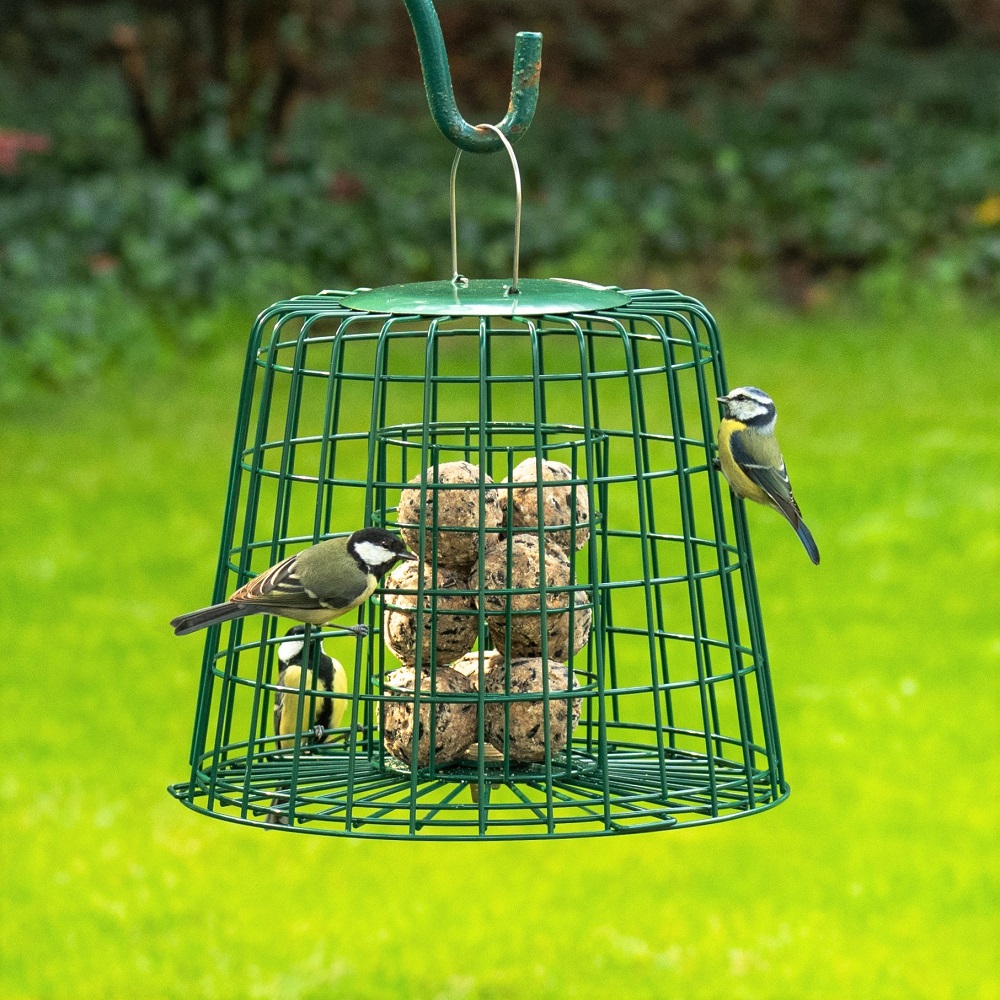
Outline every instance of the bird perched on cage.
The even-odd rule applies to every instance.
[[[737,497],[766,505],[780,512],[791,523],[813,564],[819,564],[819,552],[812,535],[802,518],[801,512],[793,496],[785,465],[774,432],[777,416],[774,401],[765,393],[756,387],[740,387],[717,399],[724,405],[724,415],[718,431],[719,466]]]
[[[401,560],[414,560],[418,557],[410,552],[400,537],[380,528],[368,527],[356,531],[349,536],[323,541],[285,559],[261,573],[236,591],[225,602],[179,616],[170,622],[176,635],[185,635],[202,628],[254,614],[267,614],[284,617],[314,625],[322,625],[358,607],[374,592],[380,578]],[[367,634],[367,627],[359,625],[352,630],[359,634]]]
[[[305,649],[305,625],[291,627],[278,648],[279,669],[278,686],[292,689],[275,691],[273,715],[274,735],[291,738],[278,740],[279,749],[293,749],[298,721],[303,659],[310,665],[315,664],[315,652]],[[312,684],[307,677],[305,691],[320,689],[329,693],[346,694],[347,688],[346,674],[341,664],[324,651],[321,640],[317,640],[319,657]],[[346,708],[346,700],[322,696],[316,709],[310,735],[312,743],[319,744],[327,740],[328,730],[338,728]],[[288,816],[280,808],[287,803],[287,795],[282,795],[279,790],[273,797],[265,822],[270,825],[288,825]],[[309,711],[303,707],[303,721],[308,723]]]
[[[312,666],[315,654],[305,648],[305,626],[297,625],[288,630],[284,640],[278,647],[279,670],[278,685],[295,691],[275,691],[273,718],[275,735],[281,737],[295,733],[298,719],[303,659]],[[319,654],[316,678],[319,684],[306,682],[306,690],[319,688],[329,693],[346,694],[347,688],[346,674],[341,664],[325,652],[321,641],[317,639]],[[338,728],[346,708],[346,701],[340,698],[322,697],[316,709],[311,735],[313,743],[323,743],[327,737],[327,730]],[[279,740],[279,745],[283,750],[294,746],[294,739]],[[309,713],[305,711],[304,717],[307,722]]]

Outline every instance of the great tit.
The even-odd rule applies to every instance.
[[[273,722],[275,735],[291,737],[277,740],[280,750],[292,749],[298,720],[303,658],[312,665],[316,653],[304,648],[305,625],[290,628],[278,648],[279,671],[278,686],[292,689],[275,691]],[[314,640],[319,646],[319,660],[315,676],[318,682],[306,679],[305,692],[321,690],[344,695],[347,690],[346,674],[341,664],[325,653],[320,640]],[[328,737],[328,730],[338,728],[346,710],[346,700],[322,696],[316,709],[310,735],[312,744],[324,743]],[[281,810],[284,805],[287,809],[288,796],[276,788],[265,822],[269,825],[288,825],[288,813]],[[308,727],[309,707],[303,706],[303,725]],[[307,692],[306,698],[317,697]]]
[[[304,650],[304,625],[291,627],[277,650],[280,667],[277,685],[294,690],[275,691],[273,718],[275,736],[294,735],[298,718],[303,658],[311,665],[316,653]],[[319,689],[338,694],[346,694],[347,688],[346,674],[341,664],[324,652],[321,640],[315,640],[319,646],[319,659],[316,675],[319,684],[306,682],[306,691]],[[346,699],[321,697],[315,711],[314,722],[311,733],[313,743],[323,743],[327,738],[327,730],[338,728],[346,708]],[[295,744],[294,738],[279,741],[280,749],[289,749]],[[308,726],[309,710],[305,706],[303,721]]]
[[[315,625],[322,625],[358,607],[374,592],[380,578],[400,560],[417,560],[417,556],[409,551],[400,537],[380,528],[367,527],[350,535],[321,542],[285,559],[261,573],[232,594],[226,602],[179,616],[170,622],[176,635],[185,635],[205,627],[254,614],[269,614]],[[353,629],[360,634],[368,634],[364,625]]]
[[[724,405],[724,415],[718,431],[718,450],[720,467],[736,496],[775,508],[787,519],[796,532],[812,562],[817,565],[820,560],[818,549],[793,496],[785,465],[774,432],[777,417],[775,404],[766,393],[755,387],[740,387],[717,399]]]

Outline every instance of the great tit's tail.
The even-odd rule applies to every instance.
[[[800,518],[797,525],[794,525],[796,532],[813,564],[817,565],[821,562],[818,548],[812,535],[805,523]]]
[[[179,616],[172,620],[169,625],[175,630],[175,635],[182,636],[209,626],[242,617],[254,613],[257,609],[251,606],[229,601]]]

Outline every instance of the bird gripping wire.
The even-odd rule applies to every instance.
[[[456,104],[442,31],[432,0],[404,0],[416,37],[428,102],[432,117],[443,135],[461,150],[474,153],[498,152],[503,147],[500,137],[486,128],[471,126],[459,112]],[[506,115],[496,127],[512,143],[517,141],[530,125],[537,105],[541,60],[542,34],[534,32],[519,32],[516,36],[510,106]]]

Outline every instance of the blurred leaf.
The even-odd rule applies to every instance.
[[[321,288],[384,284],[445,276],[449,268],[448,173],[452,150],[427,119],[418,88],[393,89],[386,99],[418,114],[405,118],[352,108],[337,98],[303,104],[280,148],[269,152],[260,135],[235,150],[216,111],[179,144],[170,163],[144,164],[115,74],[74,63],[72,73],[39,79],[0,68],[0,120],[28,134],[51,135],[51,149],[17,157],[15,172],[0,175],[0,337],[20,371],[4,365],[0,379],[33,377],[65,385],[110,357],[168,347],[191,350],[210,338],[196,318],[204,310],[232,309],[251,317],[271,300]],[[1000,53],[957,47],[915,57],[889,48],[862,48],[846,69],[803,71],[754,96],[703,85],[680,111],[626,104],[605,118],[545,107],[517,149],[525,184],[522,265],[524,273],[638,284],[685,267],[723,284],[734,267],[796,288],[787,298],[806,304],[824,301],[816,284],[861,272],[919,275],[932,286],[1000,300],[1000,255],[996,180],[1000,173]],[[510,269],[514,201],[508,163],[501,158],[467,157],[458,181],[461,271],[470,276],[504,276]]]

